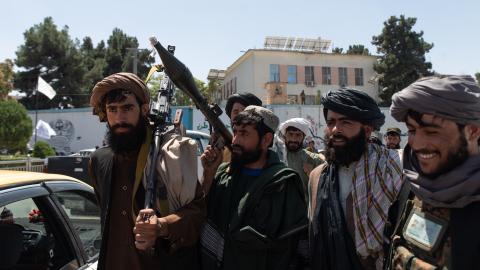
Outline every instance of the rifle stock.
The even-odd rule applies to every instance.
[[[159,54],[166,72],[173,83],[180,89],[189,96],[206,118],[209,123],[213,126],[214,130],[220,134],[223,138],[227,147],[231,147],[232,135],[230,132],[219,118],[219,115],[221,115],[222,111],[216,104],[211,107],[206,100],[201,94],[196,86],[192,75],[188,68],[179,60],[173,55],[165,49],[155,37],[151,37],[150,41]]]

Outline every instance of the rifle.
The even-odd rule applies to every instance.
[[[230,132],[219,118],[219,117],[223,112],[217,104],[210,105],[200,93],[196,86],[192,75],[188,68],[171,53],[165,49],[155,37],[150,37],[150,42],[158,52],[167,73],[175,85],[190,97],[197,107],[202,113],[213,128],[217,132],[223,137],[225,145],[229,148],[231,147],[232,135]]]
[[[173,125],[170,118],[170,105],[175,89],[174,85],[166,73],[163,66],[157,65],[152,68],[159,72],[164,72],[164,75],[160,83],[160,88],[156,97],[156,99],[152,99],[150,106],[150,110],[148,114],[149,119],[153,128],[152,135],[152,140],[149,152],[150,167],[147,173],[147,181],[145,199],[145,209],[153,209],[156,193],[156,184],[157,182],[155,178],[156,162],[161,145],[166,134],[171,132],[180,127],[181,115],[182,115],[181,110],[177,111]],[[175,50],[175,46],[168,46],[169,53],[173,54]],[[144,216],[145,221],[149,219],[149,216]]]

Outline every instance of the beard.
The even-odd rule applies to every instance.
[[[387,148],[390,149],[400,149],[400,144],[387,144]]]
[[[329,163],[333,163],[344,166],[347,166],[353,162],[358,161],[366,150],[367,143],[365,131],[362,127],[358,134],[354,136],[350,139],[342,135],[334,135],[330,136],[326,135],[325,139],[327,143],[326,158]],[[345,144],[341,146],[337,146],[333,145],[333,139],[343,139],[345,142]]]
[[[418,170],[421,175],[430,179],[434,179],[441,175],[454,169],[460,165],[468,159],[469,155],[468,148],[468,143],[463,133],[460,137],[460,142],[458,148],[454,149],[453,151],[449,151],[447,158],[445,162],[439,166],[439,170],[435,172],[427,174],[422,172],[421,170],[422,169]],[[425,150],[416,150],[414,154],[421,153],[430,153],[433,151]]]
[[[144,141],[146,137],[147,127],[146,120],[141,116],[136,126],[127,123],[119,124],[111,126],[107,124],[108,128],[107,135],[107,141],[114,153],[123,153],[133,151],[138,149]],[[119,128],[129,128],[129,131],[118,134],[115,131]]]
[[[254,150],[247,151],[245,148],[237,144],[233,144],[232,147],[232,152],[231,165],[236,168],[258,161],[260,158],[262,153],[262,149],[260,149],[260,140]]]
[[[289,152],[297,152],[302,149],[302,146],[300,142],[290,141],[286,142],[285,143],[286,147]]]

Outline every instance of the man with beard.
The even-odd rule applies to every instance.
[[[309,122],[303,118],[292,118],[282,123],[279,128],[281,136],[285,144],[286,151],[286,158],[285,158],[287,166],[295,170],[301,177],[304,187],[305,192],[307,195],[308,177],[312,169],[325,162],[325,157],[322,155],[317,153],[313,153],[303,148],[304,137],[309,133]]]
[[[227,270],[246,269],[252,270],[287,269],[294,265],[299,234],[307,227],[306,203],[301,180],[297,173],[280,162],[277,154],[269,149],[273,141],[274,132],[277,128],[279,120],[270,110],[257,106],[248,106],[245,110],[236,116],[233,121],[232,161],[221,165],[222,155],[220,150],[208,146],[201,158],[204,169],[203,187],[207,196],[207,222],[201,234],[202,261],[203,269],[223,269]]]
[[[365,93],[357,90],[343,88],[328,93],[321,101],[324,108],[324,116],[326,121],[325,138],[327,143],[326,156],[327,162],[314,169],[310,175],[309,190],[310,245],[311,251],[312,269],[337,269],[341,270],[360,269],[378,269],[382,267],[383,257],[383,237],[389,209],[396,198],[402,184],[400,159],[397,151],[393,151],[374,143],[370,143],[368,139],[374,130],[378,130],[384,122],[385,118],[375,101]]]
[[[159,160],[155,161],[157,189],[154,205],[156,209],[143,209],[145,197],[145,173],[152,162],[147,160],[152,138],[152,131],[147,116],[149,109],[149,93],[145,84],[136,75],[129,73],[118,73],[106,77],[94,86],[90,102],[101,121],[106,121],[108,129],[107,139],[108,145],[98,149],[92,154],[89,167],[93,185],[101,211],[102,241],[97,269],[198,269],[198,257],[195,246],[199,236],[200,226],[204,222],[205,204],[197,175],[179,173],[182,164],[196,164],[195,153],[196,149],[189,146],[188,140],[172,134],[166,135],[163,146],[168,146],[170,150],[174,148],[180,153],[191,152],[194,157],[185,156],[171,157],[174,152],[165,150],[162,146]]]
[[[387,148],[392,149],[400,149],[401,135],[401,131],[399,128],[395,127],[389,127],[391,128],[387,128],[385,136],[385,141]]]
[[[393,232],[385,269],[479,269],[480,247],[480,235],[478,231],[480,227],[480,157],[477,142],[480,137],[480,89],[471,76],[423,77],[392,97],[391,114],[398,122],[405,122],[408,129],[408,144],[405,148],[403,157],[407,188],[401,194],[399,217]]]
[[[253,105],[258,106],[262,106],[262,101],[258,97],[251,93],[247,92],[245,93],[237,94],[233,94],[228,97],[225,109],[225,112],[231,121],[241,112],[248,106]],[[231,162],[231,153],[228,148],[224,148],[223,155],[223,162]],[[214,141],[217,134],[213,132],[212,140]]]

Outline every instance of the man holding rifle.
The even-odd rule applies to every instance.
[[[306,204],[302,182],[298,174],[280,162],[278,155],[268,148],[272,145],[274,135],[280,120],[269,110],[259,106],[249,106],[233,119],[232,161],[220,165],[223,156],[221,150],[208,146],[201,158],[204,169],[203,182],[204,191],[208,194],[208,211],[207,222],[202,231],[201,242],[203,269],[288,269],[294,264],[300,232],[304,231],[307,225]]]
[[[149,111],[149,92],[143,81],[132,73],[116,73],[105,78],[94,86],[90,102],[101,121],[106,121],[108,129],[108,146],[99,149],[92,155],[89,168],[93,184],[101,210],[102,240],[98,265],[98,269],[198,269],[198,261],[195,246],[205,214],[205,203],[196,173],[172,173],[172,168],[182,169],[183,164],[196,164],[196,146],[187,139],[174,135],[164,138],[158,160],[154,161],[157,170],[156,209],[143,209],[145,197],[145,172],[151,163],[147,159],[152,137],[152,131],[147,115]],[[179,153],[191,153],[191,155],[179,155],[171,158],[172,152]]]

